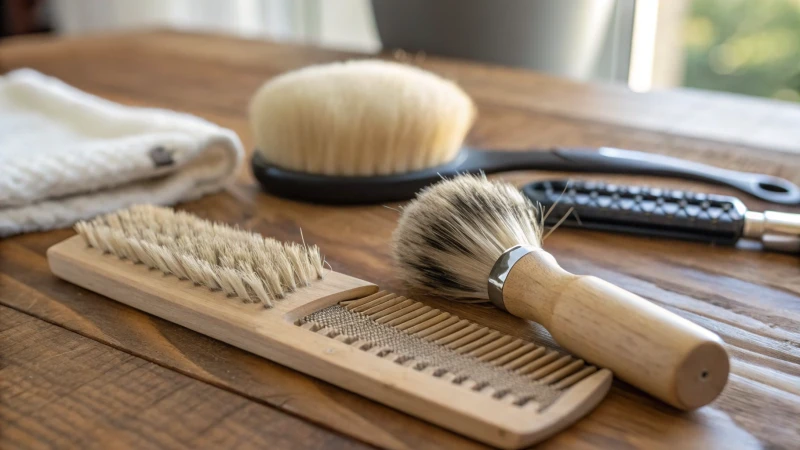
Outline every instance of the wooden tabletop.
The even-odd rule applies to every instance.
[[[45,249],[74,234],[67,229],[18,236],[0,241],[0,448],[146,448],[356,448],[374,446],[393,448],[478,448],[482,445],[366,399],[56,279],[47,268]],[[732,373],[725,391],[714,403],[695,412],[681,413],[618,381],[605,401],[581,422],[546,442],[541,448],[798,448],[800,435],[800,270],[796,256],[762,252],[750,247],[731,248],[559,228],[544,244],[569,271],[603,277],[720,334],[732,356]],[[524,71],[429,57],[416,61],[422,66],[458,81],[476,100],[480,116],[467,142],[492,149],[559,146],[611,146],[657,152],[742,170],[765,172],[800,181],[800,107],[786,103],[684,90],[635,95],[621,86],[583,84]],[[248,148],[254,142],[245,117],[248,98],[265,79],[301,66],[357,56],[308,47],[168,32],[70,39],[28,38],[0,42],[0,71],[30,66],[82,89],[120,103],[168,108],[195,114],[237,131]],[[335,270],[372,281],[400,295],[408,291],[392,272],[388,243],[398,213],[382,206],[336,208],[297,203],[263,194],[245,167],[234,185],[222,193],[178,206],[192,212],[286,240],[298,240],[301,227],[306,240],[318,244]],[[484,307],[449,304],[430,298],[422,300],[511,334],[553,345],[541,327]],[[722,188],[671,180],[617,176],[582,177],[738,194]],[[517,184],[566,174],[519,172],[501,176]],[[778,208],[740,195],[750,208],[800,212],[800,208]]]

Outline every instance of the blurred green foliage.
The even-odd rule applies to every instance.
[[[692,0],[685,31],[686,65],[683,85],[697,88],[726,91],[800,102],[800,0]]]

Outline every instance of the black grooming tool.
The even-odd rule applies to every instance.
[[[442,179],[465,173],[493,173],[520,170],[534,170],[652,175],[695,180],[732,187],[763,200],[780,204],[800,204],[800,188],[787,180],[763,174],[733,171],[662,155],[604,147],[597,149],[571,148],[558,148],[545,151],[492,151],[464,148],[453,161],[436,167],[411,172],[377,176],[338,176],[313,174],[283,169],[268,162],[256,150],[252,159],[253,173],[266,191],[282,197],[309,202],[332,204],[368,204],[407,200],[413,198],[419,190]]]
[[[759,239],[767,250],[794,252],[800,251],[800,215],[773,211],[759,212],[748,211],[745,205],[735,197],[656,188],[577,181],[559,180],[530,183],[521,190],[530,199],[550,211],[545,225],[553,225],[568,213],[563,225],[590,229],[705,242],[722,245],[734,245],[741,239]]]

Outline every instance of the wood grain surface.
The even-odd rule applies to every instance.
[[[357,448],[353,441],[246,398],[105,345],[34,317],[0,306],[0,350],[2,365],[0,417],[3,421],[3,447],[60,448],[243,448]]]
[[[73,234],[71,229],[17,236],[0,242],[0,402],[0,448],[82,447],[88,436],[133,447],[268,446],[299,448],[372,445],[391,448],[479,448],[479,444],[332,386],[56,279],[47,268],[45,249]],[[748,244],[735,248],[563,229],[548,237],[545,246],[566,270],[606,279],[721,335],[732,357],[730,382],[718,400],[697,411],[685,414],[617,381],[607,399],[587,418],[543,444],[541,448],[797,448],[800,438],[800,271],[797,256],[760,252]],[[800,108],[791,104],[691,91],[633,94],[620,87],[577,83],[530,72],[427,57],[416,62],[459,82],[476,100],[480,113],[467,142],[489,148],[522,148],[556,146],[613,146],[662,153],[731,168],[775,174],[800,182]],[[126,104],[160,107],[189,112],[236,130],[247,147],[253,143],[245,112],[250,94],[266,79],[291,68],[355,56],[312,48],[169,32],[55,40],[34,37],[0,42],[0,71],[29,66],[95,94]],[[264,195],[245,168],[234,185],[222,193],[180,205],[182,209],[285,240],[305,240],[319,245],[335,270],[370,281],[399,294],[410,293],[393,274],[388,243],[398,212],[382,206],[340,208],[303,204]],[[553,344],[541,327],[486,307],[452,304],[433,298],[419,300],[514,335]],[[641,177],[601,176],[605,179],[739,195],[727,189],[687,182]],[[516,172],[500,177],[518,184],[538,179],[567,177],[562,173]],[[798,207],[776,207],[741,196],[749,208],[800,212]]]

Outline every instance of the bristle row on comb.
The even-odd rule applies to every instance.
[[[323,277],[323,259],[317,247],[281,242],[222,224],[209,222],[187,213],[150,205],[138,205],[128,209],[98,217],[90,221],[80,222],[74,227],[88,245],[121,258],[129,260],[214,290],[221,290],[229,296],[236,296],[247,302],[260,302],[269,307],[275,299],[283,298],[286,294]]]

